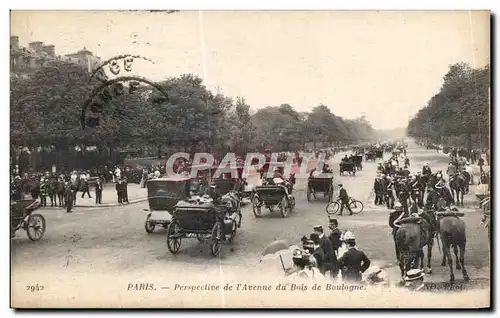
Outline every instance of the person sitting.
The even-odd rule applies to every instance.
[[[311,261],[312,259],[311,254],[306,251],[304,251],[297,249],[293,251],[292,261],[293,260],[294,267],[286,273],[291,277],[296,277],[306,279],[320,279],[324,278],[316,267],[312,266]]]

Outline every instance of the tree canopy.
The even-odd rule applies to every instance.
[[[226,151],[230,150],[243,153],[271,148],[275,150],[302,149],[307,142],[318,143],[355,142],[373,139],[374,130],[364,118],[344,119],[332,113],[327,105],[317,105],[309,112],[299,112],[290,105],[285,103],[278,106],[271,106],[252,112],[251,107],[243,97],[229,98],[221,92],[213,93],[204,86],[202,79],[191,74],[168,78],[158,84],[169,94],[169,99],[161,98],[161,93],[151,87],[141,85],[134,94],[124,94],[113,98],[105,105],[98,127],[81,129],[80,118],[83,103],[99,83],[95,78],[89,82],[90,76],[83,67],[60,61],[55,61],[46,65],[28,78],[11,77],[11,144],[15,147],[51,147],[57,149],[65,149],[76,146],[83,147],[91,146],[112,151],[129,147],[149,147],[159,151],[171,147],[182,150]]]
[[[490,115],[489,111],[490,103],[489,97],[490,85],[490,68],[488,64],[485,68],[474,69],[465,63],[458,63],[450,66],[448,71],[443,78],[443,83],[440,91],[429,100],[426,106],[419,111],[414,118],[409,121],[407,132],[409,136],[435,143],[442,144],[451,139],[455,146],[464,146],[470,149],[474,144],[477,148],[480,144],[484,147],[489,142],[490,134]]]

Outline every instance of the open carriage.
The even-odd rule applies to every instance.
[[[365,155],[365,160],[368,161],[374,161],[378,158],[376,158],[376,154],[375,151],[371,151],[373,150],[366,152]]]
[[[328,202],[331,202],[333,195],[334,188],[333,185],[333,174],[329,173],[325,173],[315,176],[311,176],[308,181],[307,190],[307,200],[310,202],[313,198],[316,199],[316,193],[323,193],[324,197],[328,197]]]
[[[261,185],[263,186],[256,186],[254,195],[252,199],[253,211],[255,217],[260,217],[262,208],[264,206],[269,209],[272,213],[274,208],[278,208],[283,218],[287,216],[291,213],[295,205],[295,198],[289,193],[287,188],[283,185]]]
[[[200,242],[209,241],[210,245],[210,250],[213,256],[218,256],[220,252],[222,243],[225,241],[232,242],[237,232],[239,217],[238,213],[224,206],[216,206],[211,199],[204,199],[203,197],[193,200],[183,201],[179,201],[176,206],[171,220],[167,230],[167,246],[170,252],[174,254],[180,250],[182,239],[189,238],[197,238]]]
[[[11,234],[11,238],[14,237],[15,232],[20,229],[26,230],[28,238],[33,241],[39,241],[43,236],[46,229],[46,221],[42,214],[32,213],[40,207],[40,202],[32,199],[25,199],[11,202],[10,211],[10,218],[11,226],[10,230]]]

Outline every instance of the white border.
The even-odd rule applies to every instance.
[[[84,9],[114,10],[119,9],[224,9],[264,9],[271,10],[275,9],[286,10],[296,9],[315,10],[327,9],[334,10],[458,10],[472,10],[489,9],[497,13],[500,1],[490,0],[476,0],[465,1],[461,0],[447,1],[426,0],[412,1],[400,1],[394,0],[376,1],[364,0],[339,2],[310,0],[306,1],[291,0],[283,1],[270,0],[218,1],[197,1],[183,0],[164,2],[166,1],[153,1],[115,2],[111,5],[102,1],[88,0],[84,2],[56,1],[35,1],[17,1],[11,8],[5,7],[6,1],[1,4],[2,27],[6,40],[9,29],[9,16],[8,9],[69,9],[73,10]],[[9,127],[9,113],[8,109],[9,99],[8,80],[4,82],[5,88],[0,91],[4,107],[1,108],[0,120],[5,124],[0,126],[4,132],[1,139],[3,152],[1,172],[5,173],[3,178],[1,194],[5,207],[9,201],[7,194],[9,177],[7,173],[9,158],[8,145]],[[7,240],[8,215],[5,208],[3,214],[4,238],[0,243],[2,254],[2,272],[0,285],[2,289],[1,299],[4,299],[2,310],[6,314],[1,317],[6,317],[16,314],[8,309],[9,289],[10,284],[8,271],[10,262],[9,255],[9,244]],[[8,49],[7,42],[5,39],[4,48],[1,52],[4,63],[0,64],[4,75],[8,75]],[[276,316],[278,312],[268,313],[256,312],[260,316]],[[73,314],[67,312],[58,314],[59,317],[68,317]],[[97,317],[105,317],[104,313],[97,314],[93,313],[84,313],[85,315],[92,314]],[[499,140],[496,134],[494,149],[496,149]],[[135,312],[120,313],[120,315],[140,314]],[[417,312],[412,315],[428,315],[433,313],[423,313]],[[495,227],[498,233],[499,224],[497,216]],[[396,315],[411,314],[407,312],[402,313],[393,311]],[[335,315],[336,313],[323,312],[323,315]],[[497,296],[499,292],[497,281],[495,284]],[[156,312],[152,314],[159,316],[166,313]],[[497,257],[500,244],[497,243],[496,252]],[[300,310],[299,315],[309,314]],[[235,312],[231,315],[240,315],[244,313]],[[497,192],[495,187],[495,197],[500,198]],[[494,164],[498,168],[498,157]],[[455,316],[456,312],[445,315]],[[499,120],[498,110],[495,119]],[[202,312],[198,314],[208,314],[208,312]],[[389,312],[379,312],[385,315]],[[480,313],[475,311],[474,316]],[[171,312],[167,315],[176,315]],[[496,94],[497,84],[494,88]],[[189,316],[196,315],[191,312]],[[440,317],[445,313],[439,313]],[[499,37],[496,35],[494,41]],[[362,315],[358,311],[357,315]],[[346,313],[337,313],[343,315]]]

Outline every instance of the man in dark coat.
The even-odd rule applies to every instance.
[[[338,267],[342,272],[342,276],[343,280],[354,282],[361,282],[362,278],[362,273],[366,271],[369,267],[371,262],[365,254],[364,252],[358,250],[355,245],[355,239],[354,235],[344,238],[348,246],[348,250],[344,254],[338,261]]]
[[[342,243],[341,241],[341,237],[342,233],[341,232],[338,228],[338,223],[337,219],[330,219],[329,222],[329,227],[332,231],[329,236],[330,241],[332,242],[332,246],[337,256],[338,254],[338,250],[340,247]]]
[[[338,184],[339,188],[340,188],[339,193],[339,198],[341,201],[341,206],[340,210],[339,215],[343,215],[342,214],[345,206],[350,213],[350,215],[353,215],[353,213],[349,205],[349,197],[346,190],[344,189],[342,184]]]
[[[381,177],[377,176],[374,183],[375,203],[375,205],[382,205],[383,203],[383,196],[385,188],[384,189],[384,185],[383,174]]]
[[[123,203],[123,184],[121,179],[118,179],[118,180],[115,187],[117,194],[118,203],[121,204]]]
[[[72,190],[72,185],[70,181],[68,181],[65,186],[65,202],[67,213],[71,213],[73,211],[71,211],[73,207],[74,203],[74,198],[75,196],[73,188]]]
[[[313,228],[314,233],[318,234],[320,240],[320,244],[319,244],[322,249],[325,256],[323,263],[323,268],[319,268],[321,272],[324,276],[326,272],[330,272],[331,277],[335,277],[336,271],[337,260],[332,243],[329,239],[324,233],[322,225],[318,225]]]
[[[316,260],[317,266],[320,271],[324,270],[324,265],[325,255],[320,245],[320,239],[318,234],[314,233],[313,232],[310,236],[310,240],[312,241],[314,245],[312,249],[313,249],[313,253],[312,254]]]
[[[128,180],[126,176],[124,177],[123,178],[123,201],[127,203],[129,203],[128,196]]]
[[[103,188],[102,177],[99,177],[95,185],[95,190],[96,204],[102,204],[102,194]]]

